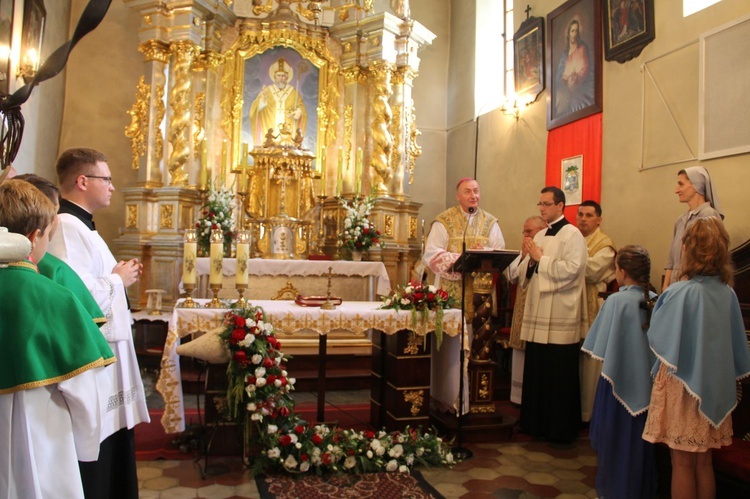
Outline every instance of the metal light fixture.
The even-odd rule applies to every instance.
[[[39,56],[36,50],[32,48],[27,51],[22,58],[18,67],[17,76],[22,78],[26,84],[30,83],[33,79],[37,72],[39,64]]]

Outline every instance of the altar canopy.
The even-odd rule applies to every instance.
[[[141,18],[139,50],[144,54],[143,74],[137,86],[127,133],[137,180],[123,189],[126,212],[124,234],[115,241],[116,253],[122,259],[139,258],[144,264],[143,278],[128,290],[135,307],[145,307],[147,289],[165,289],[164,303],[169,306],[179,297],[183,230],[193,227],[212,188],[226,186],[235,192],[235,227],[253,232],[253,254],[276,259],[302,259],[315,254],[335,255],[344,217],[337,196],[349,199],[371,194],[377,198],[370,219],[380,231],[384,247],[370,250],[369,259],[383,261],[391,282],[404,283],[420,253],[418,222],[419,203],[412,202],[409,192],[417,159],[421,153],[412,91],[420,65],[419,50],[432,42],[436,36],[407,14],[375,13],[372,0],[310,2],[299,0],[224,1],[186,0],[177,8],[165,8],[163,0],[124,0]]]

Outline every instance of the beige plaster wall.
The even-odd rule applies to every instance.
[[[107,156],[116,190],[113,195],[111,206],[98,212],[95,218],[97,229],[110,246],[125,223],[123,195],[116,189],[135,183],[137,176],[130,166],[131,157],[129,140],[124,136],[124,130],[131,120],[127,113],[135,99],[135,88],[144,68],[142,55],[137,50],[139,44],[138,33],[140,22],[136,11],[125,6],[121,0],[112,2],[107,14],[98,28],[78,43],[68,62],[64,106],[58,153],[70,147],[89,147],[99,150]],[[86,0],[72,0],[71,21],[71,32],[87,2]]]
[[[750,3],[742,0],[726,0],[687,18],[682,18],[682,0],[659,0],[655,2],[656,38],[638,57],[624,64],[603,62],[603,145],[602,202],[604,213],[604,229],[619,246],[626,244],[642,244],[651,252],[653,264],[652,282],[659,285],[675,219],[687,208],[678,203],[674,191],[677,170],[698,162],[677,164],[641,171],[641,123],[642,81],[641,68],[644,63],[697,41],[701,34],[750,13]],[[482,186],[482,206],[498,216],[509,248],[519,248],[521,240],[521,226],[525,217],[538,213],[535,204],[545,180],[546,132],[546,90],[535,103],[525,109],[519,121],[495,111],[479,118],[479,143],[477,176]],[[750,237],[750,220],[742,213],[740,201],[750,180],[747,154],[703,162],[715,180],[727,218],[725,222],[735,246]],[[473,91],[472,71],[464,65],[466,60],[454,61],[454,54],[470,54],[473,50],[473,38],[452,36],[451,43],[449,110],[456,105],[450,97]],[[451,129],[448,135],[447,179],[456,178],[466,171],[465,159],[473,156],[473,135],[459,126]],[[697,44],[687,55],[690,66],[681,77],[687,78],[689,85],[675,85],[676,91],[689,94],[676,96],[680,106],[677,111],[687,117],[697,117],[698,100],[690,94],[698,77]],[[561,0],[538,0],[532,7],[532,15],[546,17],[549,12],[561,4]],[[473,8],[469,2],[453,1],[453,30],[459,17],[470,18]],[[697,125],[685,127],[697,135]],[[690,136],[687,141],[697,144],[697,136]],[[446,204],[452,203],[452,193],[446,196]],[[522,17],[516,14],[516,30]]]

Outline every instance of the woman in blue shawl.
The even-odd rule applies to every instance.
[[[716,495],[711,449],[731,445],[732,429],[731,413],[736,406],[736,381],[750,375],[750,354],[738,300],[731,286],[732,274],[728,234],[719,218],[710,217],[695,220],[686,231],[683,240],[682,280],[669,286],[657,301],[648,335],[650,345],[657,358],[655,379],[643,439],[655,443],[660,442],[670,447],[672,466],[672,497],[696,497],[711,499]]]

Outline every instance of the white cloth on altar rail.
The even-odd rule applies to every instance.
[[[336,276],[356,276],[365,277],[369,276],[377,278],[376,293],[383,296],[389,295],[391,288],[390,280],[385,265],[381,262],[359,262],[339,260],[279,260],[254,258],[248,260],[248,274],[256,276],[326,276],[329,271],[329,267],[333,267],[332,274]],[[236,276],[236,258],[223,258],[222,271],[224,276]],[[210,258],[196,258],[197,275],[209,275],[210,269]],[[184,292],[183,284],[181,279],[180,284],[180,291]]]
[[[323,310],[318,307],[302,307],[292,301],[270,300],[252,300],[250,305],[263,307],[269,321],[277,332],[298,335],[319,335],[344,331],[365,336],[371,328],[390,335],[403,330],[411,330],[412,316],[410,311],[380,310],[381,302],[367,302],[345,301],[334,310]],[[163,354],[160,373],[155,389],[164,397],[165,408],[161,423],[168,434],[185,431],[184,413],[179,356],[177,352],[181,337],[200,331],[206,332],[220,327],[227,309],[208,309],[202,308],[177,308],[173,310]],[[457,309],[444,310],[443,327],[444,336],[442,350],[447,348],[445,341],[461,333],[461,311]],[[426,325],[417,324],[416,332],[421,335],[435,330],[435,315],[432,311]],[[444,380],[458,379],[458,363],[440,367],[443,372],[450,372]],[[437,391],[445,392],[438,379]],[[210,300],[194,300],[202,305]],[[455,395],[448,400],[456,401],[458,391]],[[290,376],[294,378],[294,372],[289,372]],[[178,300],[178,305],[185,300]]]
[[[3,429],[2,433],[10,437],[0,443],[0,452],[4,457],[0,465],[0,497],[12,499],[33,499],[56,498],[76,499],[84,497],[78,461],[94,461],[98,458],[102,418],[110,389],[109,378],[105,373],[114,366],[89,370],[62,382],[41,387],[0,395],[0,425]]]

